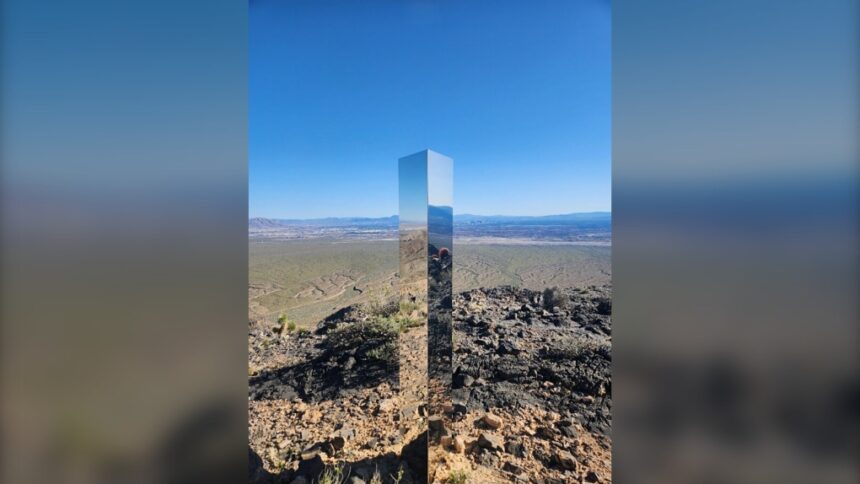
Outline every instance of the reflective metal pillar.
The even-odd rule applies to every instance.
[[[433,475],[434,456],[441,452],[439,441],[447,431],[446,419],[451,407],[452,351],[453,172],[453,160],[430,149],[399,159],[400,225],[400,278],[399,282],[401,327],[400,358],[401,433],[411,455],[410,464],[414,467],[420,461],[426,463],[424,469],[415,469],[424,474]]]

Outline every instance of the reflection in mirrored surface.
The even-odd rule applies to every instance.
[[[428,358],[429,414],[428,470],[430,477],[435,474],[436,462],[443,456],[442,437],[446,436],[450,427],[448,420],[451,408],[452,358],[452,275],[453,245],[453,163],[451,159],[430,151],[428,157],[428,315]]]
[[[453,160],[444,156],[427,150],[400,159],[399,170],[400,198],[400,311],[401,315],[400,360],[401,432],[404,442],[418,442],[411,448],[411,461],[423,468],[419,472],[425,475],[433,473],[433,456],[438,454],[440,440],[445,431],[445,411],[451,407],[452,318],[453,202]]]

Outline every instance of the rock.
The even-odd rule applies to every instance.
[[[309,446],[302,450],[301,455],[301,460],[311,460],[316,457],[317,457],[321,450],[319,445],[316,444]]]
[[[523,468],[518,465],[511,462],[505,462],[503,469],[505,471],[517,475],[521,474],[523,472]]]
[[[555,458],[559,465],[566,469],[572,470],[576,470],[577,462],[574,457],[570,452],[563,450],[558,450],[555,455]]]
[[[472,376],[466,373],[459,373],[455,375],[453,383],[455,388],[459,388],[468,387],[472,386],[475,380]]]
[[[578,434],[577,433],[576,429],[573,425],[569,425],[567,426],[561,426],[560,425],[559,430],[564,436],[572,438],[576,438]]]
[[[358,477],[365,481],[370,480],[372,477],[374,470],[375,469],[368,466],[360,466],[353,469],[353,473]]]
[[[489,449],[479,448],[476,452],[476,456],[478,463],[486,467],[497,467],[499,464],[499,458],[497,454]]]
[[[453,438],[452,444],[455,452],[460,453],[464,453],[466,448],[465,441],[463,437],[458,435]]]
[[[585,481],[587,482],[594,483],[599,482],[599,478],[597,474],[593,471],[589,471],[586,475],[585,477]]]
[[[508,354],[516,355],[520,353],[520,349],[513,341],[507,340],[501,340],[496,351],[499,355],[503,355]]]
[[[522,443],[517,441],[510,441],[506,443],[505,448],[506,452],[517,457],[523,458],[526,456],[525,449]]]
[[[365,480],[357,476],[352,476],[348,482],[351,484],[366,484]]]
[[[583,483],[592,468],[599,482],[611,481],[608,452],[612,402],[611,371],[611,318],[608,304],[598,312],[601,297],[611,298],[611,287],[594,290],[561,289],[568,304],[544,305],[542,292],[513,288],[477,289],[454,295],[453,328],[457,341],[451,363],[454,367],[450,405],[438,412],[423,412],[420,407],[405,405],[398,395],[397,360],[384,368],[372,366],[382,361],[366,358],[367,351],[383,342],[371,333],[343,331],[374,318],[359,308],[333,322],[332,333],[275,339],[265,345],[259,342],[272,339],[268,327],[255,321],[249,346],[249,367],[259,371],[249,375],[250,445],[257,450],[265,466],[262,483],[288,482],[297,477],[304,447],[307,462],[300,465],[304,473],[319,457],[328,465],[339,462],[370,469],[366,476],[354,469],[341,479],[344,484],[354,484],[353,475],[369,484],[375,469],[387,480],[405,460],[401,451],[403,444],[427,441],[442,422],[428,419],[434,414],[443,416],[446,433],[429,441],[445,447],[441,465],[451,467],[455,464],[489,465],[502,482]],[[387,439],[402,427],[414,429],[421,425],[431,433],[420,436],[412,432]],[[400,484],[415,483],[416,471],[411,463]],[[501,422],[484,421],[486,410],[492,410]],[[301,476],[304,484],[315,482],[320,474]],[[419,381],[410,374],[403,384],[414,387]],[[326,340],[331,336],[342,337],[335,347]],[[269,447],[276,448],[276,462],[270,462]],[[490,482],[481,474],[472,477],[475,482]],[[555,305],[561,308],[557,314],[550,312]],[[315,443],[319,450],[305,448]],[[419,363],[416,352],[411,358]]]
[[[379,402],[378,408],[379,412],[389,412],[393,411],[396,407],[396,401],[392,398],[387,398],[389,399],[384,399]]]
[[[557,458],[539,446],[532,451],[532,455],[536,460],[541,462],[546,465],[550,465],[557,462]]]
[[[349,441],[355,438],[356,432],[354,428],[347,426],[342,426],[336,433],[337,436],[342,437],[345,441]]]
[[[303,459],[299,464],[297,473],[304,476],[315,477],[319,475],[324,471],[325,465],[321,457],[317,453],[312,459]]]
[[[495,450],[504,451],[504,440],[502,437],[486,432],[482,432],[479,436],[477,443],[479,447],[491,450]]]
[[[332,454],[339,451],[343,449],[347,441],[341,436],[336,436],[329,440],[328,445],[333,452],[328,453]]]
[[[444,434],[446,430],[443,419],[440,415],[435,415],[428,418],[428,427],[430,431],[431,435],[439,436]]]
[[[548,440],[553,440],[556,434],[549,427],[541,426],[536,429],[536,435],[541,438]]]
[[[400,413],[403,418],[408,419],[413,419],[419,417],[421,414],[421,405],[407,405],[402,407]]]
[[[502,418],[491,413],[486,413],[482,419],[482,422],[489,427],[493,429],[499,429],[503,424]]]
[[[612,303],[611,299],[607,298],[600,298],[597,303],[596,310],[598,314],[603,315],[611,315],[612,309]]]

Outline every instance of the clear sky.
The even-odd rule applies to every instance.
[[[428,148],[454,158],[454,213],[528,215],[611,210],[610,2],[601,0],[513,1],[391,1],[252,0],[250,4],[249,105],[249,211],[251,217],[306,218],[333,216],[385,216],[398,213],[397,159]]]

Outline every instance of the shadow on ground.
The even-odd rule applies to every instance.
[[[265,371],[249,379],[249,395],[252,400],[293,399],[297,397],[308,403],[340,398],[355,390],[376,387],[383,383],[389,383],[393,389],[397,387],[399,362],[397,343],[399,334],[390,326],[373,320],[343,323],[345,315],[337,313],[321,323],[316,333],[293,337],[290,350],[294,354],[306,355],[299,363],[274,370]]]

